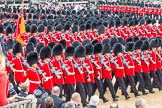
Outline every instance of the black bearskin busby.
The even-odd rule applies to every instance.
[[[64,31],[70,30],[70,25],[68,24],[67,23],[64,27]]]
[[[91,43],[89,39],[85,39],[82,41],[82,45],[85,46],[87,44]]]
[[[158,39],[151,39],[150,42],[150,48],[157,48],[158,46],[158,41],[159,43]]]
[[[25,27],[27,33],[31,32],[30,28],[31,29],[30,27],[31,26],[27,24]]]
[[[94,54],[97,54],[102,52],[102,45],[100,43],[96,43],[94,46]]]
[[[147,50],[151,49],[150,48],[149,42],[146,40],[142,42],[144,43],[143,44],[142,51]]]
[[[16,55],[16,53],[22,53],[23,51],[22,45],[21,44],[17,42],[17,43],[14,44],[13,49],[13,54]]]
[[[66,41],[67,40],[63,39],[59,41],[59,44],[61,44],[65,50],[66,46]]]
[[[27,63],[31,66],[36,63],[38,63],[38,56],[37,52],[31,51],[31,52],[27,54]]]
[[[133,52],[134,50],[135,45],[134,44],[133,42],[128,42],[125,46],[125,51],[128,52],[128,51]]]
[[[3,33],[4,32],[4,28],[2,24],[0,24],[0,33]]]
[[[52,50],[52,56],[59,55],[61,55],[63,51],[63,46],[60,44],[58,44],[54,46]]]
[[[85,47],[81,46],[77,46],[79,47],[76,47],[74,53],[75,57],[85,57],[86,53],[86,51]]]
[[[73,42],[72,45],[75,49],[77,46],[80,46],[79,40],[78,42],[77,40]]]
[[[45,25],[41,24],[38,26],[38,30],[39,34],[40,32],[44,32],[45,27],[43,26]]]
[[[40,57],[42,60],[48,58],[52,57],[51,56],[51,51],[50,47],[46,46],[45,46],[41,48],[40,53]]]
[[[91,28],[91,24],[87,23],[86,26],[86,30],[90,30]]]
[[[133,42],[133,38],[129,37],[127,38],[125,43],[132,42]]]
[[[143,45],[143,41],[141,40],[139,40],[135,42],[135,50],[140,49],[142,49]]]
[[[123,46],[125,44],[124,39],[122,37],[118,37],[117,39],[119,44],[120,42]]]
[[[110,39],[110,43],[112,49],[114,45],[118,42],[117,38],[114,37]]]
[[[113,51],[115,55],[116,55],[121,52],[123,52],[123,49],[122,44],[118,43],[116,43],[113,48]]]
[[[133,41],[135,42],[139,40],[139,37],[138,36],[134,36]]]
[[[37,42],[36,38],[32,37],[31,37],[28,42],[34,43],[33,44],[35,48],[37,46]]]
[[[7,49],[6,47],[7,50],[12,49],[13,49],[14,42],[13,39],[9,39],[6,41],[6,45]]]
[[[78,32],[78,26],[76,25],[75,24],[72,28],[72,33]]]
[[[153,21],[149,18],[146,19],[146,24],[151,24],[152,22]]]
[[[42,47],[44,47],[44,44],[42,43],[38,43],[37,47],[36,48],[38,54],[39,54]]]
[[[37,25],[33,24],[32,23],[31,27],[30,31],[31,29],[31,33],[37,33]]]
[[[68,46],[65,51],[65,55],[66,57],[69,56],[74,56],[74,52],[75,48],[72,46]]]
[[[55,46],[55,42],[49,42],[48,45],[51,49]]]
[[[80,26],[79,31],[84,31],[85,29],[85,25],[83,24],[81,25]]]
[[[34,47],[33,43],[29,42],[26,46],[26,54],[27,54],[32,51],[34,51]]]
[[[60,24],[56,26],[55,30],[57,31],[61,31],[63,28],[61,24]]]
[[[98,43],[101,43],[98,41],[100,40],[94,39],[91,43],[93,46]]]
[[[102,54],[109,53],[111,52],[111,47],[109,43],[105,43],[102,47]]]
[[[52,32],[53,32],[53,27],[50,25],[48,25],[47,28],[47,33]]]
[[[100,25],[98,28],[98,35],[104,34],[104,27],[105,29],[104,25]]]
[[[110,40],[108,38],[104,38],[102,41],[102,45],[109,43],[110,43]]]
[[[92,44],[90,43],[89,43],[85,45],[86,53],[86,55],[92,55],[94,51],[94,48]]]
[[[6,28],[6,35],[11,34],[13,33],[13,29],[11,25],[8,25]]]

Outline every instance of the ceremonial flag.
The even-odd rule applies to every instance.
[[[24,17],[22,16],[20,16],[17,23],[16,34],[16,41],[20,43],[21,43],[24,47],[25,43],[21,37],[21,35],[25,34],[26,33],[25,24]]]

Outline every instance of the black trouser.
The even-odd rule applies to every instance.
[[[85,83],[86,97],[88,94],[88,100],[89,102],[92,95],[92,89],[94,84],[90,83],[86,82],[88,83]]]
[[[126,89],[127,89],[129,83],[131,87],[131,89],[136,97],[138,94],[138,90],[137,92],[136,85],[134,80],[134,76],[126,76]]]
[[[153,84],[155,84],[155,86],[156,86],[160,89],[162,87],[158,78],[156,72],[151,71],[150,74],[153,79]]]
[[[106,91],[107,86],[109,89],[113,99],[117,98],[116,97],[116,94],[112,83],[111,79],[107,78],[105,79],[104,80],[104,87],[103,85],[104,95]]]
[[[51,90],[44,90],[48,93],[49,97],[52,93]]]
[[[99,79],[95,78],[95,83],[92,90],[93,90],[92,95],[94,95],[96,90],[97,88],[99,92],[99,97],[102,99],[104,99],[103,87],[102,80],[97,80]]]
[[[157,75],[159,79],[161,86],[162,84],[162,73],[161,69],[157,69]]]
[[[59,97],[62,98],[62,93],[63,87],[62,86],[64,85],[58,84],[54,85],[57,86],[60,88],[60,93]]]
[[[145,80],[145,86],[147,86],[149,90],[149,92],[153,91],[153,89],[151,81],[150,73],[143,73]]]
[[[86,94],[85,89],[83,83],[79,82],[77,82],[76,87],[76,92],[78,92],[81,96],[81,100],[82,104],[86,104]]]
[[[74,84],[66,84],[66,88],[67,92],[65,93],[67,93],[66,98],[66,102],[70,101],[72,95],[75,91],[74,86]]]
[[[136,73],[136,77],[139,82],[139,85],[138,90],[141,91],[143,92],[141,93],[145,93],[145,86],[143,77],[141,72],[136,72],[135,75]]]
[[[126,90],[126,86],[124,80],[124,78],[116,78],[116,81],[114,87],[115,92],[116,94],[119,87],[120,85],[123,95],[124,93],[125,98],[126,96],[127,98],[128,94]]]
[[[17,92],[17,86],[14,80],[14,73],[12,71],[9,75],[9,79],[10,83],[12,83],[14,87],[14,88]]]

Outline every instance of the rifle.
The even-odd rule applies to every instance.
[[[154,61],[153,60],[150,55],[151,54],[148,54],[148,58],[149,58],[151,63],[153,64],[157,63]]]
[[[64,64],[62,60],[60,60],[60,62],[62,65],[62,67],[61,68],[66,71],[67,75],[71,75],[73,73],[69,72],[69,71],[65,64]]]
[[[114,60],[112,55],[110,54],[109,56],[110,62],[114,64],[116,68],[117,67],[119,66]]]
[[[83,72],[78,65],[78,63],[74,60],[73,59],[74,65],[74,67],[78,69],[79,73],[79,74],[83,74]]]
[[[123,63],[124,64],[125,64],[127,68],[130,68],[128,64],[123,56],[121,56]]]
[[[54,73],[59,80],[60,75],[59,77],[59,72],[54,69],[56,68],[54,68],[52,63],[50,62],[49,61],[50,70],[53,75]]]
[[[14,70],[13,66],[15,65],[13,63],[12,65],[6,56],[5,58],[6,62],[6,66],[11,68],[11,70]]]
[[[64,36],[61,34],[63,33],[60,34],[61,38],[66,40]]]
[[[88,80],[90,78],[89,74],[91,73],[89,69],[86,65],[83,59],[82,64],[83,68],[85,68],[87,72],[85,73],[88,75],[87,78]]]
[[[83,39],[79,36],[79,34],[78,32],[77,36],[81,41],[82,43]]]
[[[100,67],[91,57],[90,62],[96,66],[96,67]]]
[[[43,33],[43,36],[49,43],[50,41],[45,34],[46,33]]]
[[[51,79],[46,77],[44,72],[37,66],[36,68],[38,73],[38,74],[43,76],[45,82],[49,80],[49,79]]]
[[[148,67],[149,65],[149,64],[144,57],[143,53],[141,51],[141,59],[144,60],[145,63]]]
[[[100,56],[101,65],[102,64],[103,64],[105,69],[111,70],[112,69],[108,67],[110,66],[107,66],[108,61],[106,62],[105,63],[103,59],[105,58],[102,56]]]
[[[23,60],[22,64],[29,69],[31,67],[29,65],[23,57],[21,57],[22,62]]]
[[[156,51],[155,53],[158,57],[160,60],[161,62],[162,59],[160,54]]]
[[[142,64],[141,63],[132,53],[132,59],[135,60],[138,64]]]
[[[69,35],[69,36],[74,42],[75,40],[73,36],[71,32]]]

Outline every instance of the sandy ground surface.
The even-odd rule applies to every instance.
[[[117,102],[120,107],[118,108],[135,108],[135,102],[138,98],[142,98],[146,99],[147,107],[148,108],[162,108],[162,91],[160,91],[157,89],[155,89],[155,93],[154,94],[150,94],[143,96],[144,95],[137,97],[133,97],[135,96],[131,93],[128,94],[132,97],[128,100],[125,100],[125,98],[122,94],[121,96],[121,92],[119,89],[117,94],[119,97],[119,101]],[[107,91],[105,95],[109,100],[109,102],[105,103],[101,102],[103,101],[101,100],[100,99],[99,108],[109,108],[110,104],[114,101],[112,99],[109,91]],[[97,92],[96,94],[98,94]]]

